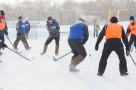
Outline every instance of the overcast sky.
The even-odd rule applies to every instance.
[[[0,0],[0,2],[9,3],[14,4],[16,0]],[[90,0],[76,0],[75,1],[79,2],[88,1],[92,1]],[[59,2],[57,1],[62,2],[66,0],[54,0],[52,1],[56,1]],[[25,1],[23,0],[17,0],[20,1]],[[29,0],[32,1],[36,1],[34,0]]]

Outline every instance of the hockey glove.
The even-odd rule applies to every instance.
[[[126,55],[129,56],[130,55],[130,51],[126,51]]]
[[[95,48],[96,52],[98,50],[99,46],[100,45],[96,45]]]
[[[2,49],[7,48],[7,45],[6,44],[2,44]]]
[[[19,36],[21,36],[21,34],[19,33],[16,34]]]

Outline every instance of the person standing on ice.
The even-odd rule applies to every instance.
[[[43,55],[47,52],[46,51],[48,46],[54,38],[55,41],[56,43],[55,51],[55,54],[58,55],[59,50],[59,46],[60,34],[59,29],[60,31],[60,27],[58,22],[50,16],[49,15],[46,26],[48,31],[49,31],[49,35],[48,38],[45,43],[44,46],[43,52],[40,54]]]
[[[135,49],[136,47],[136,42],[135,44],[136,40],[136,21],[134,21],[134,16],[130,16],[130,20],[129,18],[130,22],[130,25],[129,23],[126,34],[127,38],[130,34],[131,33],[130,39],[129,42],[129,52],[133,43],[134,43]]]
[[[77,72],[80,70],[76,69],[76,66],[82,62],[85,58],[87,54],[85,49],[83,45],[87,42],[89,35],[88,30],[88,26],[85,24],[84,23],[85,21],[82,17],[78,19],[75,25],[74,25],[70,27],[70,31],[69,35],[68,42],[73,54],[74,54],[71,59],[71,64],[69,65],[70,69],[69,71],[72,72]]]
[[[95,36],[98,37],[98,31],[100,30],[100,26],[97,19],[95,19],[94,22],[94,38]]]
[[[25,36],[26,33],[25,24],[22,20],[24,19],[20,16],[18,19],[19,19],[18,23],[16,25],[17,35],[16,39],[14,43],[14,49],[18,50],[17,47],[18,44],[20,40],[21,40],[24,45],[24,46],[26,50],[30,50],[32,48],[30,47],[29,46]]]
[[[4,43],[4,33],[8,39],[9,38],[8,35],[8,30],[7,25],[5,21],[5,14],[3,10],[1,10],[0,13],[0,38]],[[4,49],[1,45],[0,47],[0,51],[2,47]],[[2,53],[3,52],[0,52],[0,56]]]
[[[25,23],[26,35],[26,39],[28,39],[28,35],[31,27],[30,26],[30,22],[29,24],[28,18],[25,19]]]
[[[120,74],[121,76],[125,76],[128,75],[127,70],[128,72],[127,67],[127,62],[124,54],[124,50],[123,45],[121,39],[122,39],[125,45],[126,49],[127,56],[128,55],[130,55],[129,48],[127,47],[129,47],[127,38],[125,34],[125,32],[122,26],[118,24],[116,23],[118,23],[118,19],[116,17],[112,17],[110,20],[110,23],[104,26],[101,32],[100,33],[95,46],[95,50],[97,51],[99,46],[99,44],[105,35],[105,37],[106,41],[104,45],[104,49],[103,49],[101,58],[99,64],[98,74],[96,75],[101,76],[103,76],[104,73],[106,68],[107,62],[107,60],[112,51],[116,51],[114,52],[118,55],[120,62],[119,66]]]

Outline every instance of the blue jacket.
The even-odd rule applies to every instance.
[[[30,30],[30,24],[27,20],[25,23],[25,26],[26,30]]]
[[[18,22],[19,26],[19,33],[22,34],[26,34],[25,23],[23,22]]]
[[[83,23],[78,23],[70,27],[69,39],[82,39],[83,41],[84,37],[84,32],[83,28],[85,24]]]
[[[55,20],[54,19],[52,24],[51,24],[47,21],[46,27],[47,25],[47,30],[49,31],[50,37],[54,37],[52,38],[56,37],[59,37],[60,35],[60,31],[59,33],[60,27],[57,21]]]
[[[6,22],[5,23],[5,28],[2,30],[0,30],[0,36],[4,36],[5,35],[3,34],[8,35],[8,28]]]

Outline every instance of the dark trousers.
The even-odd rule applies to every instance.
[[[98,30],[94,30],[94,35],[93,33],[94,37],[98,37]]]
[[[135,49],[136,47],[136,36],[132,34],[131,34],[129,42],[129,52],[130,50],[131,46],[134,42]]]
[[[124,73],[127,72],[127,67],[126,62],[127,64],[126,59],[124,54],[124,50],[123,45],[121,41],[120,39],[120,41],[115,39],[116,40],[112,40],[106,41],[106,42],[104,46],[104,47],[101,58],[99,63],[99,67],[98,72],[102,74],[103,74],[106,68],[107,62],[107,60],[112,51],[115,51],[116,55],[117,54],[120,61],[119,66],[120,73]]]
[[[85,58],[87,54],[85,49],[83,45],[83,43],[81,39],[69,39],[68,42],[73,54],[74,54],[75,58],[76,57],[80,54],[81,55]]]
[[[1,36],[0,35],[0,39],[4,42],[5,41],[4,36],[5,35]],[[3,46],[0,46],[0,51],[2,47]]]
[[[14,43],[14,47],[17,48],[17,46],[20,40],[21,40],[24,45],[25,48],[27,49],[29,46],[25,36],[25,34],[21,34],[21,36],[18,36],[18,34]]]
[[[48,37],[48,38],[45,43],[47,45],[51,43],[54,38],[56,45],[60,45],[59,44],[60,37],[52,38],[53,37]]]
[[[30,30],[26,30],[26,38],[28,38],[28,35]]]

